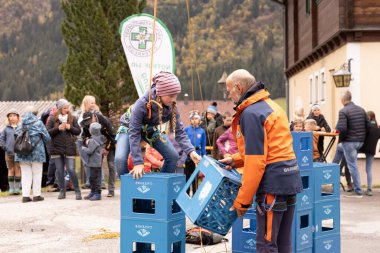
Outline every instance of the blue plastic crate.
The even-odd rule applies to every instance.
[[[311,170],[300,170],[301,179],[302,179],[303,188],[303,192],[297,194],[297,200],[296,209],[299,210],[303,210],[313,208],[314,202],[314,186],[313,171]]]
[[[135,218],[148,219],[165,220],[184,218],[185,214],[175,201],[180,191],[186,183],[185,175],[166,173],[148,173],[139,179],[133,179],[132,175],[125,175],[121,176],[121,218]]]
[[[237,218],[232,227],[232,251],[234,252],[241,253],[256,252],[256,230],[257,226],[256,221],[256,216],[255,205],[252,209],[248,210],[246,214],[243,217],[243,219]]]
[[[314,253],[339,253],[341,252],[340,235],[338,232],[337,234],[333,234],[326,236],[319,237],[314,239]]]
[[[167,221],[162,221],[142,219],[127,218],[129,219],[121,219],[120,240],[120,252],[123,253],[164,253],[185,253],[186,233],[186,218]]]
[[[312,132],[292,132],[293,142],[293,148],[300,170],[307,169],[312,169],[313,163],[313,137]]]
[[[295,233],[295,249],[297,253],[297,251],[309,248],[313,246],[313,209],[308,209],[306,210],[296,211],[294,215]]]
[[[223,165],[210,157],[204,156],[189,179],[177,198],[177,202],[182,209],[193,223],[199,226],[222,235],[226,235],[237,217],[236,211],[229,211],[241,185],[241,175],[235,170],[227,170],[223,169]],[[204,176],[201,184],[191,198],[186,192],[199,172],[203,172]]]
[[[340,199],[340,170],[339,165],[332,163],[313,163],[314,183],[314,198],[315,202],[329,200],[333,200]]]
[[[315,203],[314,208],[314,222],[315,230],[314,237],[316,238],[320,236],[325,236],[327,235],[340,233],[340,199],[336,200],[333,200]]]

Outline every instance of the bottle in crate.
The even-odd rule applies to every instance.
[[[241,175],[235,170],[224,170],[224,165],[209,157],[204,156],[184,187],[178,195],[177,202],[182,209],[193,223],[198,226],[202,227],[219,234],[226,235],[237,217],[236,211],[229,211],[236,197],[241,184]],[[189,188],[191,184],[195,179],[199,172],[203,172],[204,176],[201,184],[191,198],[186,192]]]

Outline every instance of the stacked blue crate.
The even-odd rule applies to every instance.
[[[232,227],[232,252],[237,253],[256,253],[256,226],[257,228],[256,219],[256,213],[255,208],[256,210],[255,204],[249,209],[242,219],[238,218],[234,223]]]
[[[120,252],[125,253],[185,253],[185,248],[186,224],[185,215],[176,202],[176,198],[183,187],[185,183],[185,175],[158,173],[150,173],[145,175],[140,179],[136,180],[130,175],[125,175],[121,176],[121,212],[120,245]]]
[[[224,170],[224,165],[213,159],[207,156],[204,156],[180,193],[177,198],[177,202],[188,217],[195,225],[202,227],[222,235],[226,235],[237,217],[236,211],[229,211],[230,206],[231,207],[241,185],[241,175],[235,170]],[[196,178],[199,172],[203,173],[204,177],[201,184],[191,198],[187,193],[187,192],[191,184]]]
[[[339,189],[340,185],[340,170],[339,165],[335,164],[319,163],[314,163],[313,174],[314,172],[314,194],[315,198],[314,209],[314,225],[315,229],[314,234],[314,253],[335,253],[340,252],[340,193]]]
[[[313,248],[313,219],[314,191],[313,159],[313,137],[312,132],[292,132],[293,142],[293,150],[294,150],[299,168],[303,186],[303,192],[298,194],[297,195],[297,201],[293,220],[292,237],[292,244],[293,252],[302,253],[312,252]]]
[[[292,132],[293,142],[293,147],[300,170],[302,170],[307,169],[312,170],[313,166],[313,136],[312,132]]]

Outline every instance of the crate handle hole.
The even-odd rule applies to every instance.
[[[142,213],[151,214],[155,214],[156,208],[155,200],[151,199],[133,199],[133,212],[136,213]]]
[[[321,196],[329,196],[333,195],[334,191],[334,185],[332,184],[322,184],[321,187]]]
[[[330,231],[334,229],[334,219],[324,219],[326,220],[322,220],[321,226],[321,230],[324,232],[326,231]]]

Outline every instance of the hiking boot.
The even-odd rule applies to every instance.
[[[82,198],[80,190],[76,190],[75,192],[76,198],[76,200],[82,200]]]
[[[343,195],[346,197],[351,197],[362,198],[363,196],[362,192],[352,191],[351,192],[347,192]]]
[[[34,197],[33,198],[33,202],[43,201],[44,199],[44,197],[40,196],[36,196]]]
[[[25,203],[30,202],[33,200],[29,197],[23,197],[22,199],[22,203]]]
[[[364,193],[368,196],[373,196],[373,193],[371,189],[366,189],[368,190]]]
[[[107,195],[107,197],[114,197],[114,195],[115,195],[113,191],[110,191]]]
[[[92,194],[94,195],[88,200],[92,201],[96,201],[101,200],[101,194],[97,193]]]
[[[86,200],[90,200],[88,199],[92,198],[95,193],[91,192],[86,196],[83,198]]]
[[[84,186],[83,184],[81,188],[84,189],[90,189],[90,184],[84,184]]]
[[[65,199],[66,197],[66,192],[63,190],[62,190],[59,192],[58,199]]]

